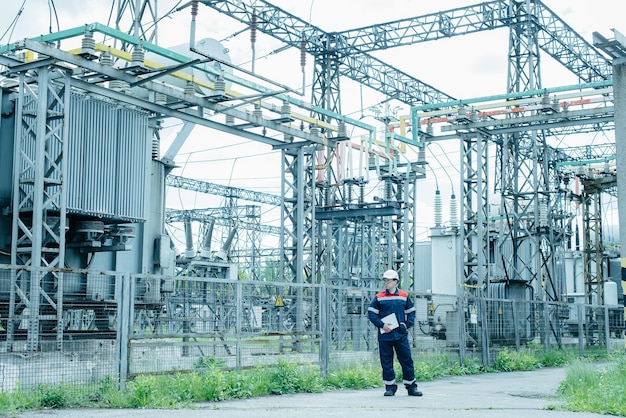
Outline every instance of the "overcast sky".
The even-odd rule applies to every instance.
[[[490,31],[388,50],[375,54],[387,63],[456,98],[479,97],[505,93],[508,44],[508,29]],[[223,141],[211,140],[220,137],[219,133],[196,128],[192,138],[181,151],[176,161],[181,165],[176,174],[275,194],[279,194],[280,159],[278,154],[266,146],[230,138]],[[338,31],[476,4],[481,1],[453,0],[439,1],[402,0],[273,0],[273,4],[327,31]],[[2,0],[3,9],[0,15],[0,44],[96,22],[114,26],[115,15],[111,15],[112,0]],[[545,4],[591,44],[593,30],[612,38],[612,27],[626,33],[621,7],[616,0],[544,0]],[[200,5],[196,39],[207,37],[220,40],[234,63],[250,69],[251,52],[248,31],[233,37],[242,27],[234,21]],[[302,86],[298,51],[293,49],[273,54],[283,44],[260,34],[256,44],[255,71],[298,90]],[[428,213],[436,177],[445,197],[451,187],[459,194],[457,183],[458,146],[454,144],[444,152],[443,147],[429,147],[429,161],[433,176],[419,186],[428,191],[422,195],[424,209]],[[187,43],[189,39],[190,8],[186,8],[160,21],[158,43],[165,47]],[[365,91],[362,96],[354,83],[346,82],[342,85],[350,94],[342,94],[342,112],[357,118],[364,116],[367,123],[376,124],[369,108],[383,99],[379,95]],[[543,88],[577,84],[576,78],[547,58],[542,61]],[[188,196],[177,190],[171,198],[171,206],[192,207],[214,206],[202,196]],[[157,15],[162,15],[174,7],[188,1],[160,0]],[[163,135],[165,142],[177,132],[179,124],[174,121]],[[313,58],[308,57],[306,81],[309,85],[312,78],[311,63]],[[429,217],[420,226],[425,233],[433,221]],[[399,110],[408,115],[409,108]],[[278,215],[269,214],[275,222]]]

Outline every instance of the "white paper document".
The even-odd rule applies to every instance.
[[[399,325],[396,315],[393,313],[381,318],[384,324],[388,324],[389,328],[392,330],[398,327]],[[385,333],[384,329],[380,327],[380,333]]]

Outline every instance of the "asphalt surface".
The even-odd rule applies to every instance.
[[[200,417],[257,418],[295,417],[304,418],[322,417],[326,418],[339,417],[378,418],[385,415],[397,417],[461,418],[474,418],[511,417],[520,418],[553,417],[587,418],[607,416],[598,414],[580,413],[559,410],[560,401],[556,393],[559,383],[565,378],[566,370],[561,367],[524,372],[496,373],[445,378],[430,382],[419,383],[419,388],[424,393],[424,397],[408,397],[405,390],[399,390],[394,397],[383,397],[384,388],[361,390],[342,390],[313,394],[280,395],[241,400],[199,403],[192,409],[178,410],[149,409],[133,410],[110,409],[86,410],[52,410],[29,412],[18,416],[22,418],[83,418],[87,417],[108,418],[128,417],[151,418],[179,417],[192,418]]]

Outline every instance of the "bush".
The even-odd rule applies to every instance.
[[[533,355],[537,360],[543,367],[561,367],[569,364],[577,358],[573,351],[553,350],[546,351],[545,349],[541,349],[535,351]]]
[[[435,353],[435,354],[424,356],[417,356],[415,362],[415,376],[418,381],[428,381],[445,376],[454,375],[459,375],[476,374],[481,371],[481,367],[477,365],[476,360],[466,359],[465,364],[461,365],[458,359],[452,358],[448,353]]]
[[[325,384],[327,388],[334,389],[343,389],[347,388],[356,389],[363,389],[375,387],[381,384],[381,374],[380,365],[370,362],[365,363],[345,366],[332,371],[327,375]]]
[[[12,413],[31,409],[35,409],[41,406],[35,393],[31,392],[24,392],[19,389],[14,392],[0,392],[0,413]]]
[[[300,367],[295,363],[291,363],[283,360],[279,360],[277,368],[271,369],[269,377],[269,392],[272,394],[283,394],[304,392],[309,393],[321,392],[323,387],[319,370],[310,366],[308,367]]]
[[[535,369],[543,366],[530,350],[511,351],[506,348],[500,351],[494,363],[495,370],[504,372],[517,371],[526,371]]]
[[[576,359],[577,355],[573,351],[555,350],[545,350],[543,347],[530,345],[523,348],[518,352],[506,348],[499,352],[494,363],[495,370],[500,371],[525,371],[545,367],[561,367],[570,363]]]
[[[44,385],[39,385],[33,393],[35,402],[39,408],[48,409],[66,408],[71,407],[89,402],[89,397],[86,389],[65,384],[48,384]]]

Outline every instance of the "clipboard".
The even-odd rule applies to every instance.
[[[385,324],[388,324],[389,328],[392,330],[399,327],[399,324],[396,315],[393,313],[390,314],[382,318],[381,317],[381,321]],[[380,332],[381,334],[385,333],[384,329],[380,327]]]

